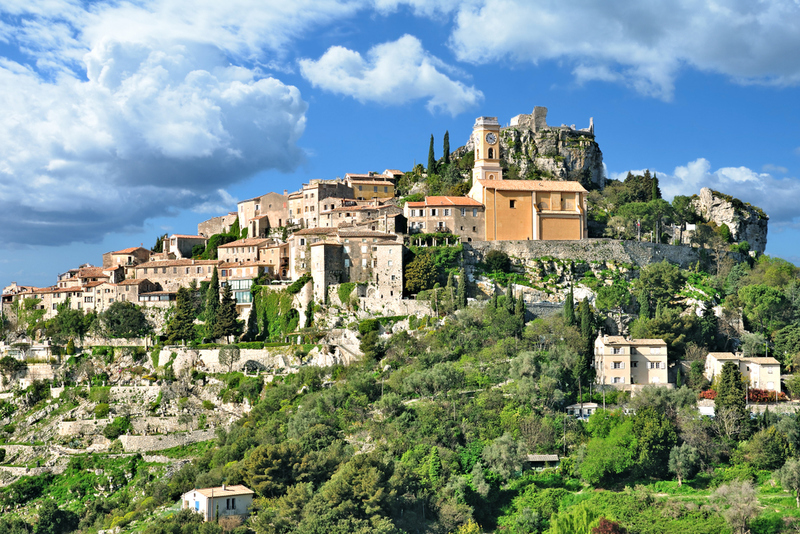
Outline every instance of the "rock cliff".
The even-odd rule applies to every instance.
[[[517,177],[521,179],[544,179],[580,181],[587,188],[604,187],[605,181],[602,153],[595,139],[593,121],[588,128],[576,129],[574,125],[555,127],[546,125],[547,108],[537,106],[531,115],[518,115],[511,120],[510,125],[501,129],[500,141],[501,151],[501,160],[506,170],[506,178]],[[475,148],[471,137],[469,142],[456,152],[459,156]]]
[[[768,221],[769,217],[759,208],[708,188],[702,188],[700,194],[692,202],[695,211],[707,221],[716,223],[719,227],[723,224],[727,225],[735,241],[740,242],[746,241],[750,245],[750,249],[759,253],[763,253],[767,244]]]

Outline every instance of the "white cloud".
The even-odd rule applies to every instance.
[[[676,167],[672,173],[657,172],[663,196],[670,200],[676,195],[690,195],[699,193],[701,188],[706,187],[719,191],[761,208],[770,216],[770,228],[791,225],[797,217],[797,200],[800,196],[800,180],[792,177],[777,178],[769,173],[758,172],[745,167],[725,167],[713,170],[710,162],[703,157],[681,166]],[[614,173],[611,177],[615,179],[624,179],[626,173]],[[641,171],[630,171],[639,175]]]
[[[105,233],[138,229],[147,218],[174,213],[183,209],[229,209],[231,197],[220,188],[266,169],[293,170],[305,157],[296,144],[305,127],[306,105],[297,89],[261,72],[257,65],[274,60],[288,40],[313,25],[350,12],[355,8],[343,2],[303,0],[252,11],[244,1],[184,3],[179,1],[103,4],[84,9],[79,3],[54,1],[5,3],[0,9],[17,20],[5,38],[34,60],[29,66],[0,57],[0,191],[0,243],[59,244],[75,241],[99,241]]]
[[[479,64],[508,60],[522,62],[558,61],[573,65],[573,73],[578,82],[597,80],[624,84],[643,94],[670,100],[674,90],[674,81],[680,69],[687,65],[702,71],[722,74],[738,82],[783,86],[800,84],[800,59],[785,51],[800,49],[800,34],[796,30],[800,17],[800,7],[795,0],[778,0],[767,2],[672,0],[664,2],[563,2],[556,0],[533,2],[526,0],[477,0],[456,6],[448,0],[426,2],[426,9],[417,8],[418,0],[383,0],[383,4],[409,4],[419,13],[455,12],[456,25],[449,41],[459,60]]]
[[[366,59],[358,52],[338,46],[330,47],[318,60],[304,59],[300,61],[301,74],[315,86],[334,93],[350,96],[362,102],[374,102],[382,104],[396,105],[419,99],[426,99],[429,111],[444,111],[454,115],[474,106],[483,99],[483,93],[449,77],[443,72],[453,72],[453,69],[425,51],[420,41],[411,35],[405,35],[396,41],[380,44],[369,50]]]
[[[761,167],[764,172],[775,172],[779,173],[784,174],[788,173],[788,168],[782,166],[778,166],[773,164],[766,164]]]

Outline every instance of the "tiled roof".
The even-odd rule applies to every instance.
[[[95,282],[90,282],[86,284],[85,283],[84,289],[89,288],[93,288],[95,287],[103,284],[107,282],[101,281],[93,281]]]
[[[130,254],[136,251],[141,250],[147,250],[142,247],[132,247],[117,251],[111,253],[112,255],[123,254]]]
[[[326,228],[318,227],[316,228],[307,228],[296,231],[291,235],[330,235],[334,234],[336,230],[335,228]]]
[[[218,248],[229,248],[241,246],[259,246],[263,244],[269,243],[271,240],[267,238],[245,238],[232,242],[222,245],[218,246]]]
[[[233,485],[224,487],[205,488],[194,490],[206,497],[228,497],[240,495],[250,495],[255,493],[253,491],[242,485]]]
[[[572,181],[561,181],[549,180],[545,181],[537,180],[482,180],[477,180],[480,185],[488,189],[519,191],[554,191],[577,192],[587,192],[585,188],[578,182]]]
[[[146,282],[149,283],[151,282],[148,279],[144,278],[140,279],[129,279],[123,280],[116,284],[119,286],[137,285],[137,286],[142,284]]]
[[[394,187],[393,183],[389,180],[377,180],[371,179],[367,180],[367,179],[362,180],[358,179],[353,181],[360,185],[377,185],[389,187]]]
[[[338,229],[337,233],[339,237],[372,237],[377,238],[390,239],[394,240],[397,238],[396,234],[387,233],[368,230],[346,230]]]
[[[708,355],[713,357],[718,360],[721,359],[739,359],[740,357],[733,353],[729,352],[712,352],[708,353]]]
[[[396,174],[405,174],[401,171],[396,169],[387,169],[383,172],[385,173]]]
[[[385,182],[393,177],[382,174],[374,173],[371,174],[367,173],[345,173],[345,179],[354,179],[360,182],[364,180],[361,179],[378,179],[383,178]]]
[[[155,267],[155,268],[160,267],[196,266],[216,265],[221,262],[218,260],[203,260],[181,259],[175,260],[159,260],[151,261],[137,265],[136,269]]]
[[[407,202],[409,207],[456,206],[473,206],[477,207],[482,205],[481,203],[469,197],[461,196],[428,196],[424,201],[416,202]]]
[[[193,239],[198,239],[207,240],[208,238],[204,236],[198,235],[191,235],[175,234],[171,236],[170,237],[170,238],[174,238]]]
[[[611,344],[632,345],[666,345],[665,341],[661,339],[627,339],[622,336],[609,336],[604,340],[604,344],[611,345]]]
[[[748,357],[743,359],[749,362],[761,365],[779,365],[778,360],[772,357]]]
[[[552,454],[528,454],[526,457],[527,461],[532,462],[555,462],[559,461],[558,455]]]
[[[274,265],[265,261],[243,261],[239,262],[225,262],[219,265],[219,269],[226,269],[244,267],[271,266],[269,265]]]
[[[78,274],[78,278],[85,278],[96,277],[109,278],[109,275],[105,273],[103,267],[92,267],[90,268],[84,268],[79,270]]]

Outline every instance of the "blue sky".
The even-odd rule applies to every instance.
[[[610,178],[646,168],[658,172],[665,195],[693,194],[706,185],[761,207],[771,216],[767,252],[800,264],[798,203],[800,199],[800,91],[800,6],[792,0],[699,2],[694,0],[630,3],[500,0],[365,0],[82,2],[67,0],[5,0],[0,7],[0,256],[0,287],[13,281],[41,286],[53,284],[57,274],[82,263],[100,264],[104,252],[153,242],[161,233],[195,233],[197,222],[234,209],[237,201],[270,191],[294,190],[307,180],[391,168],[409,170],[415,162],[426,162],[429,137],[433,133],[439,157],[443,133],[448,129],[453,149],[467,141],[475,116],[496,115],[503,124],[538,105],[548,107],[548,123],[587,126],[591,116]]]

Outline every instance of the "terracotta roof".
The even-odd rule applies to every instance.
[[[131,247],[121,250],[110,253],[113,255],[120,254],[130,254],[138,250],[148,250],[141,247]]]
[[[274,265],[265,261],[242,261],[240,262],[224,262],[217,267],[221,269],[226,269],[243,267],[266,266]]]
[[[307,228],[296,231],[291,235],[330,235],[334,234],[336,230],[335,228],[326,228],[318,227],[316,228]]]
[[[358,181],[362,181],[361,178],[370,179],[378,179],[383,178],[385,182],[393,177],[382,174],[376,173],[369,174],[371,173],[345,173],[345,179],[354,179]]]
[[[476,181],[482,186],[488,189],[503,190],[530,191],[555,191],[578,192],[587,192],[585,188],[578,182],[572,181],[561,181],[549,180],[545,181],[537,180],[482,180],[480,179]]]
[[[483,206],[481,203],[469,197],[455,196],[428,196],[424,201],[416,202],[407,202],[408,207],[454,206]]]
[[[368,230],[346,230],[338,229],[337,233],[339,237],[369,237],[389,239],[395,240],[398,236],[395,234],[387,233]]]
[[[150,283],[150,282],[147,278],[144,278],[140,279],[129,279],[123,280],[116,284],[119,286],[136,285],[140,285],[146,282]]]
[[[191,235],[175,234],[169,237],[171,238],[175,238],[194,239],[199,239],[208,240],[208,238],[204,236],[198,235]]]
[[[713,357],[716,359],[740,359],[740,357],[733,353],[729,352],[711,352],[707,354]]]
[[[748,357],[743,359],[749,362],[761,365],[780,365],[780,362],[776,359],[772,357]]]
[[[173,294],[177,294],[177,291],[152,291],[154,292],[141,293],[139,294],[140,298],[141,296],[156,295],[161,295],[165,294],[168,295]]]
[[[103,281],[93,281],[95,282],[90,282],[85,285],[84,288],[84,289],[91,288],[107,283]]]
[[[405,174],[401,171],[396,169],[387,169],[383,172],[385,173],[398,174]]]
[[[195,491],[206,497],[228,497],[240,495],[250,495],[255,493],[248,488],[242,485],[232,485],[230,486],[220,487],[196,489]]]
[[[196,265],[197,266],[216,265],[221,262],[218,260],[203,260],[181,259],[176,260],[152,260],[148,262],[137,265],[135,269],[139,269],[153,267],[167,267],[190,266]]]
[[[230,248],[240,246],[258,246],[270,242],[271,240],[267,238],[245,238],[232,242],[222,245],[218,246],[218,248]]]
[[[103,267],[94,267],[90,268],[84,268],[79,270],[78,274],[78,278],[100,277],[109,278],[109,275],[105,273]]]
[[[295,192],[288,195],[288,199],[291,199],[302,198],[302,191],[297,191],[299,192]]]
[[[632,345],[666,345],[665,341],[661,339],[627,339],[622,336],[609,336],[604,340],[604,344],[611,345],[611,344]]]
[[[389,187],[389,186],[394,187],[393,183],[389,180],[363,180],[359,179],[353,181],[356,182],[360,185],[379,185]]]

